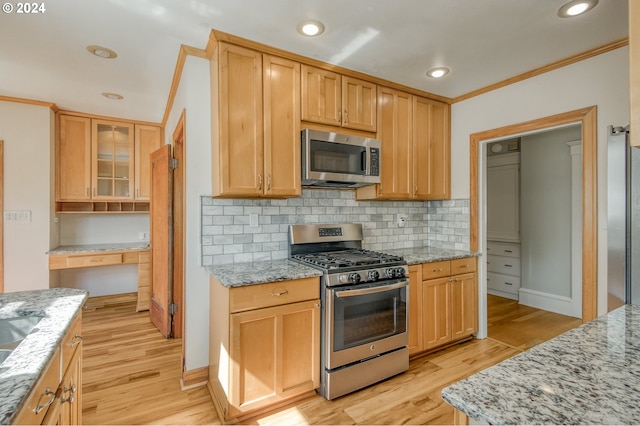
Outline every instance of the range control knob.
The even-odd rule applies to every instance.
[[[375,270],[371,270],[373,271],[369,271],[367,275],[368,281],[374,281],[378,280],[379,276],[379,272]]]
[[[358,283],[361,281],[361,277],[359,273],[354,272],[354,273],[349,274],[349,281],[352,283]]]
[[[349,283],[349,276],[345,274],[340,274],[338,280],[340,283]]]
[[[395,276],[395,268],[389,268],[385,270],[385,274],[386,278],[394,278]]]
[[[400,278],[405,277],[406,273],[404,268],[402,267],[397,267],[395,273],[395,277]]]

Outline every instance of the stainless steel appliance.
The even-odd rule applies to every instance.
[[[324,187],[353,188],[380,183],[380,152],[381,142],[375,139],[307,129],[301,131],[301,144],[302,186]]]
[[[402,257],[362,249],[362,224],[328,224],[324,225],[291,225],[289,229],[290,259],[324,271],[321,280],[321,384],[319,393],[328,399],[333,399],[377,382],[407,370],[409,365],[408,344],[408,267]]]
[[[640,149],[629,147],[629,127],[618,127],[608,126],[608,161],[607,198],[608,222],[607,226],[608,258],[607,273],[608,277],[608,310],[610,311],[625,303],[640,304]]]

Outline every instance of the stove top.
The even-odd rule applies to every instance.
[[[403,258],[399,256],[391,255],[384,253],[360,249],[343,250],[292,255],[292,258],[302,262],[322,268],[330,271],[334,269],[356,267],[382,266],[399,264],[403,262]]]

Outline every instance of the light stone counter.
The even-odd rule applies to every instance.
[[[213,276],[225,287],[234,287],[298,279],[321,276],[322,272],[316,269],[302,265],[298,263],[287,260],[274,260],[272,261],[267,261],[240,263],[205,267],[209,274]]]
[[[380,250],[383,252],[401,256],[406,260],[409,265],[419,264],[433,262],[479,256],[479,253],[472,252],[464,250],[457,250],[433,247],[427,246],[422,247],[386,250]]]
[[[475,421],[492,424],[640,424],[640,306],[626,305],[603,316],[443,389],[442,396],[445,401]]]
[[[47,252],[46,254],[62,254],[85,253],[95,253],[111,251],[122,251],[145,250],[150,248],[150,243],[145,241],[141,242],[121,243],[90,244],[80,245],[72,245],[60,246]]]
[[[0,319],[34,315],[43,317],[30,334],[17,346],[6,360],[0,364],[0,424],[9,424],[21,406],[55,352],[69,328],[80,311],[88,296],[87,292],[83,290],[63,288],[39,290],[0,294]]]

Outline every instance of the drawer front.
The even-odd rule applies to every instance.
[[[509,243],[503,242],[487,241],[487,254],[491,255],[495,255],[513,257],[520,257],[520,243]]]
[[[319,299],[320,297],[320,282],[319,277],[312,277],[303,279],[244,286],[240,287],[234,287],[230,289],[230,313],[292,303],[301,301]]]
[[[503,274],[513,275],[518,276],[520,275],[520,259],[511,257],[488,255],[487,258],[487,271],[492,272]]]
[[[443,261],[426,263],[422,265],[422,279],[425,280],[438,278],[445,277],[449,276],[451,271],[451,264],[449,260]]]
[[[60,363],[60,350],[56,350],[55,354],[50,363],[36,384],[13,421],[13,424],[24,424],[37,425],[41,424],[48,410],[49,406],[54,404],[55,400],[55,394],[59,386],[61,380]]]
[[[63,375],[64,375],[75,352],[81,348],[82,338],[81,328],[82,320],[81,318],[82,312],[79,312],[78,316],[67,332],[62,342],[62,368],[61,370]]]
[[[477,270],[477,261],[476,257],[470,257],[468,258],[464,258],[451,260],[451,275],[455,275],[474,272]]]
[[[101,266],[122,264],[122,253],[116,254],[93,255],[87,256],[73,256],[68,258],[67,265],[70,268],[77,268],[86,267]]]
[[[520,277],[493,273],[488,271],[487,276],[487,287],[490,289],[497,290],[505,292],[517,294],[520,287]]]

